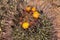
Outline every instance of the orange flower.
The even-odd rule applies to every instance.
[[[31,8],[32,7],[27,6],[29,7],[26,7],[26,11],[29,12],[30,12]]]
[[[32,15],[34,18],[38,18],[40,15],[40,13],[36,11],[35,12],[34,11]]]
[[[36,9],[34,6],[32,9],[33,12],[37,10]]]

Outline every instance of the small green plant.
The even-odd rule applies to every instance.
[[[0,0],[0,40],[52,40],[52,29],[53,29],[52,24],[45,14],[42,13],[42,11],[40,13],[37,8],[36,8],[35,7],[37,7],[37,6],[34,6],[34,5],[32,6],[30,5],[27,7],[27,3],[26,2],[28,2],[28,0]],[[26,25],[26,24],[28,24]],[[24,25],[22,26],[22,25]],[[31,1],[30,1],[31,2]],[[33,7],[34,6],[34,7]]]

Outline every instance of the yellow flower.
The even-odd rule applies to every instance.
[[[29,23],[28,22],[24,22],[22,25],[22,28],[26,29],[29,28]]]
[[[40,15],[40,13],[36,11],[35,12],[34,11],[32,15],[34,18],[38,18]]]
[[[36,9],[34,6],[32,9],[33,12],[37,10]]]
[[[27,6],[29,7],[26,7],[26,11],[29,12],[30,12],[31,8],[32,7]]]

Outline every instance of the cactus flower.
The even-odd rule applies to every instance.
[[[40,13],[36,11],[34,12],[33,12],[32,16],[37,19],[38,17],[39,19]]]
[[[36,12],[36,8],[34,6],[31,10],[34,12],[35,10]]]
[[[26,11],[29,12],[30,12],[31,8],[32,7],[26,7]]]
[[[27,22],[23,22],[22,27],[22,28],[26,29],[29,28],[29,23]]]

